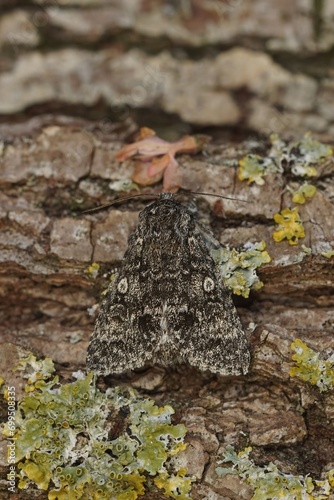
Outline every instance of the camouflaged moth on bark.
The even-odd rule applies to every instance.
[[[223,375],[239,375],[248,373],[250,354],[247,340],[228,288],[223,283],[195,217],[191,211],[177,201],[171,193],[163,193],[160,198],[144,209],[139,216],[139,224],[129,238],[128,245],[121,266],[102,303],[88,350],[87,368],[101,374],[119,373],[149,364],[171,365],[177,363],[187,363],[196,367]]]

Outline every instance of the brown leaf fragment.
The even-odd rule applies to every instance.
[[[179,169],[179,165],[175,158],[176,153],[185,152],[195,152],[200,148],[194,137],[186,136],[175,142],[168,142],[156,136],[154,131],[144,126],[140,131],[135,142],[125,146],[120,150],[116,157],[117,161],[123,161],[129,158],[134,158],[139,160],[136,164],[132,179],[135,182],[142,185],[150,185],[160,181],[163,177],[163,187],[164,191],[177,191],[181,184],[181,175]]]

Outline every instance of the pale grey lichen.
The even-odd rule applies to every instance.
[[[266,245],[264,241],[254,243],[247,242],[240,252],[235,249],[231,249],[228,247],[222,247],[218,249],[211,249],[210,253],[214,259],[221,275],[228,287],[232,290],[234,294],[248,298],[251,289],[256,290],[260,289],[263,285],[257,274],[256,269],[265,263],[270,262],[271,258],[265,249]]]
[[[139,191],[139,186],[135,183],[129,178],[130,179],[122,179],[109,183],[109,188],[114,191],[119,192],[130,192],[134,190]]]
[[[317,166],[328,158],[333,155],[333,148],[329,145],[320,143],[308,133],[300,140],[287,143],[280,139],[277,134],[270,135],[271,144],[271,148],[266,156],[248,154],[239,161],[238,178],[241,180],[246,180],[250,183],[254,182],[259,185],[264,185],[264,179],[262,178],[270,173],[282,173],[284,169],[288,169],[295,177],[312,177],[317,175]]]
[[[277,500],[281,499],[290,500],[323,500],[330,499],[330,495],[334,492],[334,468],[326,473],[326,477],[322,480],[315,480],[308,476],[288,474],[282,473],[271,461],[268,465],[261,467],[256,465],[249,456],[253,448],[249,447],[237,454],[232,446],[228,446],[222,455],[222,459],[217,461],[219,464],[232,463],[232,467],[221,466],[216,468],[216,473],[221,476],[228,474],[232,474],[237,475],[241,478],[255,490],[251,500]]]

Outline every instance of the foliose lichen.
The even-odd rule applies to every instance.
[[[278,228],[274,231],[273,235],[273,239],[277,242],[281,242],[283,239],[287,239],[290,245],[296,245],[298,242],[298,240],[305,237],[305,232],[302,221],[301,221],[298,210],[298,206],[291,209],[287,208],[281,211],[281,213],[274,215],[274,221],[278,224]]]
[[[296,176],[308,177],[317,176],[317,171],[316,166],[324,161],[329,157],[333,155],[333,148],[329,145],[317,141],[308,131],[300,141],[291,142],[288,146],[288,150],[289,158],[292,162],[291,167],[292,174]]]
[[[264,241],[254,243],[246,243],[243,250],[239,252],[235,249],[231,249],[228,247],[222,247],[218,249],[213,249],[210,251],[227,286],[237,295],[241,295],[247,298],[251,289],[256,290],[260,289],[263,285],[256,273],[256,269],[265,263],[270,262],[271,258],[265,249],[266,245]]]
[[[319,353],[311,349],[301,339],[297,339],[291,344],[291,348],[294,352],[292,358],[296,364],[290,371],[290,377],[298,377],[302,380],[317,386],[321,393],[333,389],[334,389],[334,353],[326,359],[322,359]]]
[[[238,176],[239,180],[247,180],[248,184],[254,182],[258,185],[263,185],[265,182],[263,177],[271,172],[276,172],[277,168],[275,164],[271,158],[262,157],[258,155],[252,154],[248,154],[239,161]]]
[[[121,180],[114,181],[110,183],[109,184],[109,188],[114,191],[119,192],[130,192],[134,190],[139,191],[139,186],[130,179],[119,179]]]
[[[311,198],[315,195],[317,188],[314,186],[306,183],[306,184],[301,185],[293,194],[292,199],[293,203],[304,204],[305,204],[307,198]]]
[[[88,267],[87,272],[90,276],[91,277],[95,279],[98,275],[99,274],[100,266],[98,263],[94,262]]]
[[[153,400],[142,398],[131,388],[112,388],[103,393],[95,385],[93,372],[85,376],[81,371],[73,375],[78,379],[72,383],[60,384],[57,376],[50,378],[54,369],[51,359],[39,361],[32,355],[21,362],[20,368],[33,367],[33,373],[28,374],[27,395],[19,401],[16,416],[16,455],[18,474],[18,488],[23,489],[34,484],[40,489],[47,490],[49,500],[98,500],[102,499],[133,500],[145,493],[147,486],[163,489],[165,497],[183,500],[190,498],[191,480],[184,469],[178,470],[173,459],[186,446],[183,440],[187,429],[182,424],[172,425],[171,416],[175,411],[169,406],[158,407]],[[9,437],[9,428],[2,431]]]
[[[308,476],[287,474],[283,473],[271,462],[267,465],[263,467],[258,467],[249,456],[253,448],[249,447],[237,454],[232,446],[227,447],[218,463],[233,463],[232,467],[216,467],[216,473],[221,476],[228,474],[236,474],[252,487],[254,488],[254,493],[251,500],[276,500],[280,499],[293,500],[325,500],[330,498],[330,494],[334,492],[334,468],[326,473],[326,477],[322,480],[315,480]]]
[[[259,185],[263,185],[264,181],[263,177],[273,172],[277,172],[282,173],[284,169],[288,169],[293,176],[303,178],[317,176],[317,171],[316,166],[324,161],[329,157],[333,155],[333,148],[327,144],[323,144],[318,141],[308,132],[301,140],[287,143],[280,139],[277,134],[270,135],[271,147],[269,153],[265,156],[250,154],[245,156],[239,161],[238,178],[241,180],[247,180],[249,183],[254,182]]]
[[[326,252],[323,252],[320,254],[324,257],[329,259],[333,257],[334,255],[334,250],[330,250]]]

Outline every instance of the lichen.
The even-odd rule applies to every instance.
[[[36,381],[49,379],[51,375],[55,370],[53,361],[49,358],[45,358],[41,360],[37,360],[37,358],[31,353],[26,357],[21,359],[18,363],[14,371],[20,371],[24,372],[22,375],[23,377],[28,379],[27,384],[25,388],[26,392],[30,392],[34,390],[34,385]]]
[[[98,275],[99,274],[100,266],[98,263],[94,262],[88,267],[87,272],[91,277],[95,279]]]
[[[290,143],[289,148],[289,152],[292,163],[291,171],[295,176],[310,177],[317,175],[316,165],[322,162],[333,155],[333,149],[330,145],[319,143],[310,133],[306,133],[302,140]]]
[[[228,247],[223,247],[219,249],[212,249],[211,254],[215,261],[222,277],[229,288],[237,295],[241,295],[247,298],[251,289],[256,290],[260,289],[263,285],[256,273],[256,269],[265,263],[270,262],[271,258],[265,249],[266,245],[264,241],[254,243],[246,243],[243,250],[239,252],[235,249],[231,249]]]
[[[139,191],[139,186],[130,179],[119,179],[121,180],[114,181],[109,184],[109,188],[114,191],[119,192],[130,192],[134,190]]]
[[[330,250],[326,252],[323,252],[320,254],[324,257],[329,259],[333,257],[334,255],[334,250]]]
[[[17,464],[18,488],[23,489],[34,483],[39,489],[48,490],[49,500],[79,500],[97,499],[133,500],[144,494],[148,486],[163,489],[167,497],[181,500],[190,499],[191,479],[185,475],[185,469],[178,470],[174,457],[186,446],[183,440],[186,430],[182,424],[172,425],[171,416],[175,411],[169,406],[158,407],[153,400],[142,398],[131,388],[117,387],[109,389],[104,393],[96,387],[93,372],[85,376],[81,371],[73,375],[78,379],[71,383],[60,384],[57,376],[50,378],[54,369],[51,360],[38,361],[31,355],[20,363],[20,369],[33,368],[34,372],[29,375],[27,395],[19,401],[16,416],[15,452]],[[9,435],[4,426],[4,434]]]
[[[334,353],[327,359],[322,359],[319,353],[311,349],[301,339],[297,339],[291,344],[291,348],[294,352],[292,358],[296,364],[290,371],[290,377],[298,377],[302,380],[317,386],[321,392],[325,392],[334,388]]]
[[[265,182],[263,178],[266,175],[271,172],[275,172],[277,170],[275,165],[270,158],[264,158],[258,155],[252,154],[248,154],[243,158],[239,161],[238,176],[239,180],[247,180],[248,184],[254,182],[258,185],[263,185]]]
[[[306,245],[301,245],[301,248],[303,252],[307,255],[311,255],[312,253],[312,248],[310,247],[304,246]]]
[[[304,229],[303,224],[299,216],[298,207],[295,207],[291,209],[287,208],[282,210],[280,214],[275,214],[274,217],[275,222],[278,224],[278,228],[274,231],[273,235],[273,239],[277,242],[281,242],[283,239],[287,239],[290,245],[296,245],[298,242],[298,240],[305,237],[305,233]]]
[[[257,466],[249,456],[253,448],[249,447],[237,454],[232,446],[228,446],[222,455],[222,459],[218,461],[219,464],[231,462],[233,467],[216,467],[216,473],[221,476],[228,474],[236,474],[254,489],[254,493],[251,500],[276,500],[280,499],[293,500],[324,500],[329,499],[334,487],[334,483],[333,479],[334,469],[326,473],[325,479],[321,480],[315,480],[308,476],[287,474],[283,473],[271,461],[268,465],[261,467]]]
[[[308,184],[302,184],[293,194],[292,201],[294,202],[292,203],[305,204],[307,198],[311,198],[315,195],[316,191],[317,190],[315,186]]]
[[[185,478],[186,470],[184,469],[180,469],[178,475],[169,475],[165,472],[159,474],[154,480],[154,484],[160,489],[164,490],[164,494],[169,497],[174,498],[188,498],[187,496],[189,489],[191,486],[191,482],[190,478]]]
[[[250,154],[244,157],[239,161],[238,178],[241,180],[247,180],[249,183],[254,182],[259,185],[263,185],[264,181],[263,177],[273,172],[282,173],[284,169],[289,171],[293,176],[303,178],[317,176],[317,165],[323,162],[329,157],[333,155],[333,148],[327,144],[323,144],[318,141],[308,132],[301,140],[287,143],[280,139],[277,134],[272,134],[270,138],[271,142],[271,148],[266,156]]]

